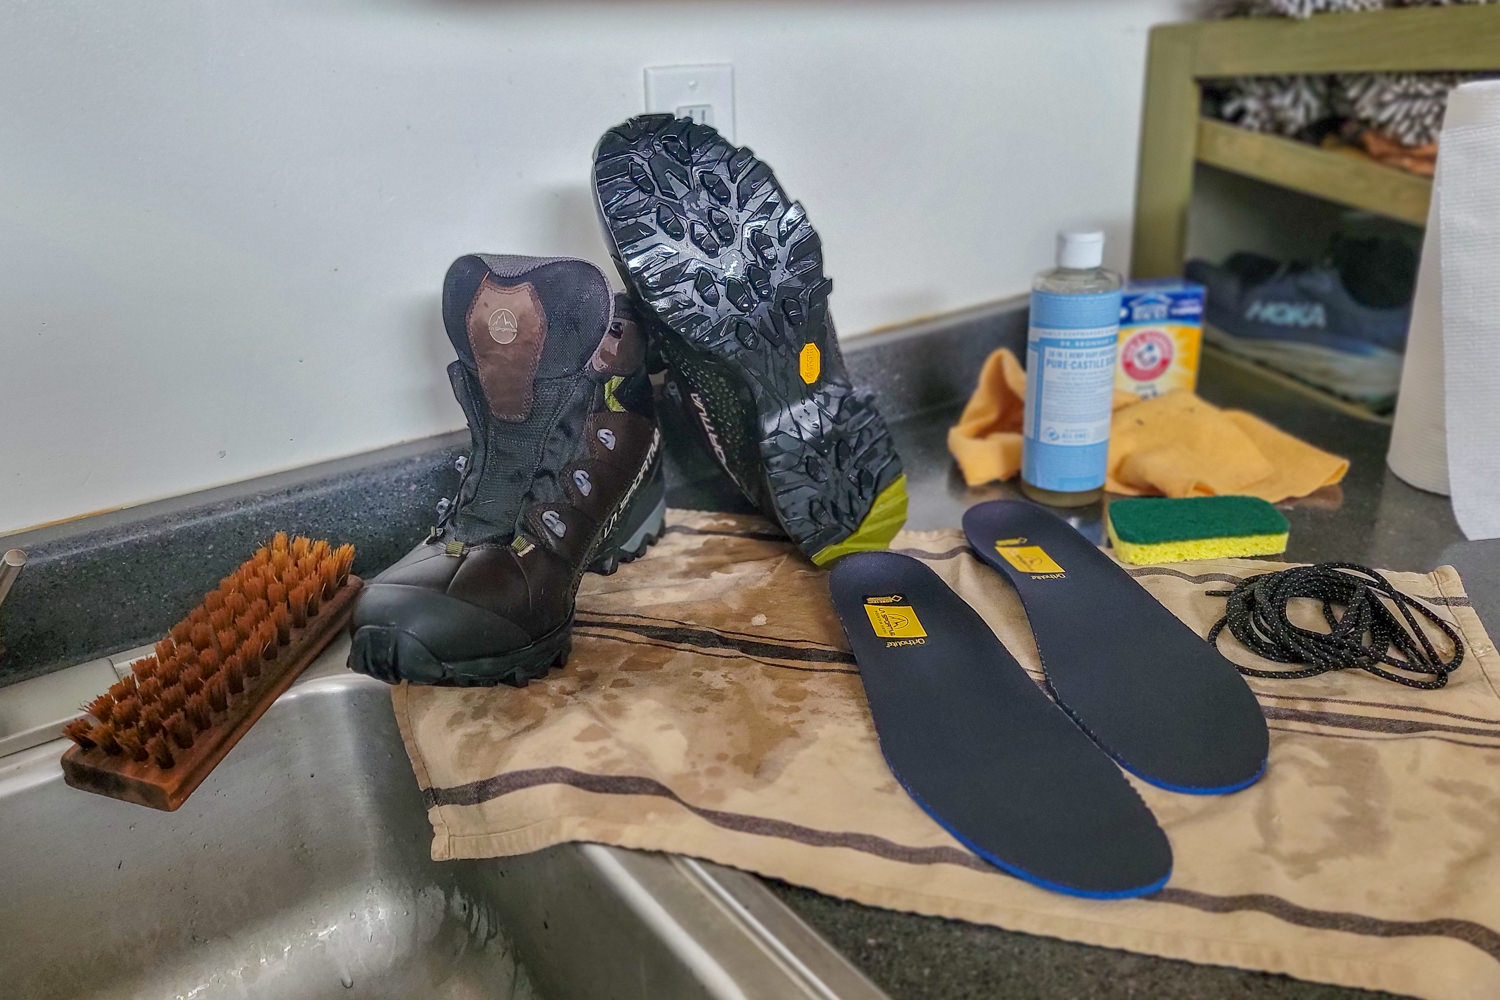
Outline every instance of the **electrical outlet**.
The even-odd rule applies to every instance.
[[[647,112],[664,112],[712,126],[728,140],[734,140],[733,66],[729,64],[651,67],[645,69],[645,97]]]

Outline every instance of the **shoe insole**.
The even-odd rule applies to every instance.
[[[1142,779],[1169,790],[1200,794],[1233,792],[1252,784],[1264,771],[1269,744],[1265,720],[1257,702],[1232,664],[1163,606],[1108,557],[1065,522],[1040,507],[1024,501],[991,501],[971,507],[962,518],[965,534],[978,556],[1007,577],[1017,590],[1029,620],[1049,688],[1065,711],[1115,760]]]
[[[1004,647],[981,617],[925,565],[909,557],[883,551],[850,554],[837,562],[830,573],[831,596],[855,655],[883,754],[897,780],[919,806],[973,852],[1012,875],[1056,892],[1095,898],[1120,898],[1150,894],[1166,883],[1173,859],[1165,833],[1119,769],[1058,709]]]

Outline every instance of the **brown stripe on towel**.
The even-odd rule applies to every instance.
[[[808,648],[789,645],[763,638],[749,639],[702,627],[684,626],[660,626],[641,623],[611,622],[580,613],[574,621],[595,629],[607,629],[627,631],[649,638],[664,640],[671,643],[703,649],[733,649],[745,655],[775,659],[854,664],[853,654],[826,648]]]
[[[713,652],[693,647],[693,654],[718,659],[752,662],[776,668],[812,673],[858,675],[858,669],[849,668],[801,666],[784,663],[771,662],[765,659],[751,658],[741,653],[729,653]],[[576,627],[574,634],[611,642],[618,642],[669,650],[680,650],[686,647],[674,643],[653,641],[646,639],[629,639],[620,636],[581,627]]]
[[[752,633],[704,625],[702,623],[616,611],[600,613],[587,612],[578,616],[602,623],[607,619],[623,618],[664,625],[709,629],[721,635],[760,640],[767,638],[764,633]],[[810,639],[774,637],[778,642],[800,644],[809,648],[837,651],[848,653],[847,647],[836,647]]]
[[[812,846],[845,848],[908,864],[951,864],[989,873],[996,869],[969,852],[955,847],[913,847],[871,834],[822,830],[782,820],[696,806],[656,780],[641,776],[591,774],[564,767],[548,767],[509,772],[462,786],[423,790],[428,809],[441,806],[473,806],[517,791],[557,783],[595,794],[663,797],[714,825],[732,831],[791,840]],[[1309,909],[1268,893],[1221,896],[1168,886],[1146,900],[1181,905],[1213,914],[1247,910],[1263,913],[1294,925],[1376,937],[1438,936],[1468,944],[1500,962],[1500,933],[1475,922],[1451,918],[1416,921],[1389,920],[1363,914]]]
[[[1278,706],[1261,706],[1267,720],[1290,721],[1340,728],[1400,735],[1417,735],[1429,733],[1450,733],[1500,739],[1500,729],[1492,730],[1416,720],[1356,715],[1344,713],[1321,712]]]
[[[1389,710],[1395,712],[1416,712],[1468,721],[1500,726],[1500,719],[1484,718],[1417,706],[1328,697],[1285,694],[1267,691],[1253,690],[1257,698],[1271,698],[1333,704],[1343,704]]]

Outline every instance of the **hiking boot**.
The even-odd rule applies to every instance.
[[[907,498],[900,460],[870,392],[853,387],[838,348],[827,306],[832,282],[823,275],[821,244],[801,205],[788,198],[767,165],[708,126],[665,115],[644,115],[607,131],[595,151],[594,174],[598,208],[612,253],[667,366],[667,395],[683,405],[700,439],[739,488],[779,524],[813,561],[822,565],[852,550],[885,548],[905,521]]]
[[[606,572],[644,552],[661,531],[665,503],[658,431],[645,364],[645,339],[625,296],[613,294],[600,269],[582,260],[472,254],[455,261],[444,280],[443,320],[458,357],[447,370],[472,435],[471,454],[458,462],[461,478],[456,498],[439,503],[439,522],[412,552],[368,583],[354,610],[350,667],[389,682],[470,685],[504,683],[520,685],[567,660],[576,593],[585,568]]]

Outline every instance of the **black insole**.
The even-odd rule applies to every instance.
[[[1203,794],[1234,792],[1256,781],[1265,768],[1269,741],[1265,721],[1257,702],[1234,666],[1142,588],[1120,567],[1064,521],[1036,505],[1022,501],[992,501],[971,507],[963,517],[964,532],[977,555],[1011,580],[1024,604],[1049,686],[1061,706],[1120,764],[1148,782],[1175,791]]]
[[[1169,842],[1150,811],[1116,766],[1050,700],[1007,651],[981,617],[926,566],[912,558],[888,552],[854,553],[839,560],[829,574],[832,597],[857,661],[883,754],[897,779],[918,804],[968,848],[1009,873],[1054,891],[1100,899],[1139,896],[1158,890],[1169,877],[1172,860]]]

